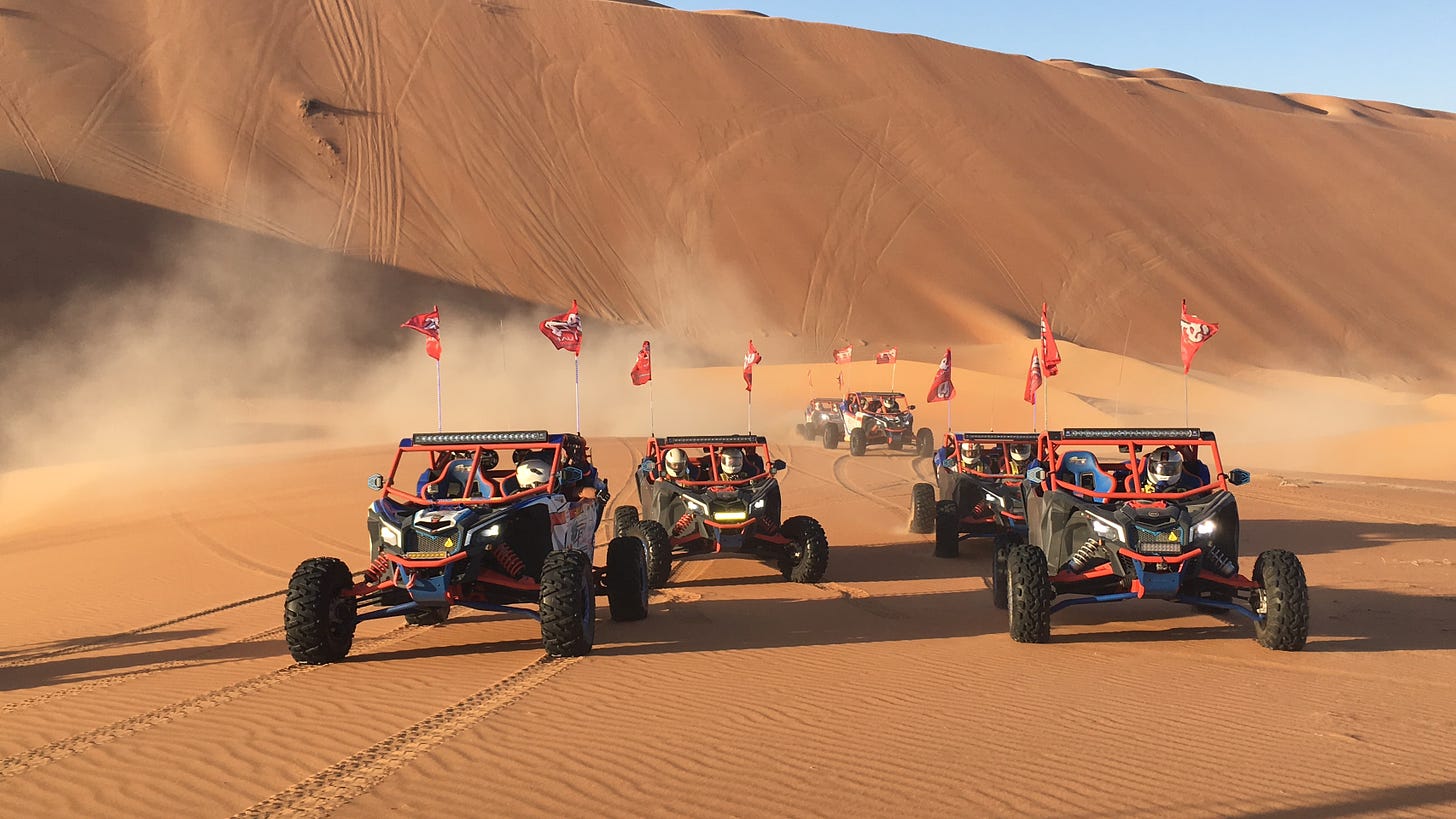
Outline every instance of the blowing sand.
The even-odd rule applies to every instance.
[[[162,0],[10,0],[0,20],[0,470],[0,552],[9,579],[0,610],[0,816],[378,815],[395,812],[521,815],[1026,815],[1333,816],[1456,813],[1456,573],[1456,353],[1449,265],[1456,256],[1456,117],[1397,104],[1217,87],[1173,70],[1052,62],[741,12],[685,14],[645,0],[326,0],[193,5]],[[435,368],[399,321],[441,305],[446,427],[572,429],[572,362],[534,331],[575,297],[588,325],[582,365],[582,427],[622,504],[654,410],[657,433],[731,432],[749,425],[737,360],[750,336],[761,352],[752,421],[786,461],[785,511],[819,517],[833,546],[825,582],[800,587],[753,560],[682,561],[642,623],[601,622],[591,656],[546,664],[533,622],[471,613],[438,628],[366,623],[348,662],[313,669],[293,665],[281,640],[281,590],[300,559],[333,554],[362,569],[367,475],[387,468],[394,440],[435,424]],[[930,473],[927,461],[877,450],[860,459],[791,440],[805,398],[835,392],[828,349],[852,344],[851,388],[888,388],[892,369],[867,362],[882,343],[900,347],[895,384],[919,404],[943,348],[955,348],[957,401],[916,410],[931,429],[1028,429],[1022,386],[1040,302],[1050,301],[1065,363],[1037,411],[1054,425],[1196,425],[1218,432],[1226,464],[1255,472],[1239,494],[1245,554],[1282,547],[1299,554],[1312,585],[1311,643],[1298,655],[1262,650],[1244,624],[1165,606],[1082,607],[1057,615],[1052,645],[1015,645],[989,596],[985,545],[936,561],[928,538],[905,534],[910,485]],[[1176,310],[1180,299],[1221,327],[1185,381],[1176,360]],[[655,387],[631,388],[626,374],[644,337],[654,340]]]

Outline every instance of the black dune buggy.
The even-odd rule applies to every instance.
[[[841,442],[848,441],[851,455],[858,456],[864,455],[869,445],[886,445],[889,449],[898,451],[910,446],[918,456],[929,457],[934,451],[934,435],[929,428],[914,429],[914,405],[907,404],[905,394],[897,392],[851,392],[845,397],[840,415],[825,422],[821,438],[826,449],[836,449]]]
[[[796,432],[803,438],[810,441],[821,440],[827,425],[837,425],[841,423],[841,414],[842,398],[811,398],[804,411],[804,422],[796,426]]]
[[[1028,524],[1028,542],[1010,548],[1003,582],[1009,591],[1009,630],[1014,641],[1038,643],[1049,642],[1051,615],[1067,606],[1137,599],[1159,599],[1188,604],[1209,612],[1232,612],[1253,621],[1257,642],[1270,649],[1292,651],[1305,646],[1309,621],[1308,589],[1301,563],[1291,551],[1269,550],[1257,555],[1250,578],[1240,574],[1239,513],[1231,487],[1248,483],[1250,473],[1237,469],[1224,473],[1214,433],[1195,429],[1070,429],[1041,433],[1037,460],[1022,485]],[[1154,464],[1160,461],[1178,466],[1176,480],[1156,482]]]
[[[776,473],[787,468],[783,461],[772,460],[764,437],[748,435],[654,437],[647,441],[646,455],[635,475],[642,508],[619,506],[614,513],[615,533],[639,539],[647,546],[649,586],[656,589],[668,584],[674,554],[731,552],[754,554],[774,561],[786,580],[810,584],[821,580],[827,567],[829,545],[822,526],[810,516],[795,516],[781,522],[781,495]],[[665,460],[667,452],[680,448],[687,456],[687,470],[679,476],[670,475]],[[735,451],[741,456],[742,467],[736,474],[723,472],[723,455]]]
[[[608,546],[605,568],[592,567],[595,534],[607,497],[606,484],[597,477],[586,441],[578,435],[541,432],[423,433],[401,440],[388,476],[372,475],[369,486],[381,493],[369,508],[370,564],[357,582],[344,562],[334,557],[316,557],[301,562],[289,581],[284,610],[285,638],[291,654],[299,663],[318,664],[342,660],[351,648],[356,625],[365,620],[401,616],[414,625],[443,624],[454,606],[524,615],[540,620],[544,649],[552,656],[581,656],[592,650],[595,632],[595,597],[605,590],[613,620],[640,620],[648,614],[647,560],[644,545],[634,537],[615,537]],[[530,461],[546,475],[543,484],[522,487],[515,466]]]
[[[954,558],[959,556],[961,541],[970,538],[993,538],[992,577],[1003,576],[1006,556],[1012,546],[1026,540],[1026,520],[1021,491],[1024,466],[1011,456],[1013,447],[1033,448],[1039,436],[1035,433],[966,432],[946,435],[944,446],[935,455],[937,484],[919,483],[912,485],[910,531],[921,534],[935,532],[935,557]],[[1006,606],[1004,586],[993,586],[997,606]],[[968,461],[960,455],[967,444],[973,448],[974,457]]]

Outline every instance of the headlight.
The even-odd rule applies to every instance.
[[[753,509],[757,510],[765,507],[766,503],[765,499],[760,499],[755,501],[753,505]]]
[[[687,507],[705,515],[708,511],[708,508],[706,504],[692,498],[684,497]]]
[[[400,535],[399,530],[387,524],[381,524],[380,539],[383,544],[398,547],[400,544]]]
[[[1215,520],[1210,519],[1199,523],[1194,528],[1195,535],[1211,535],[1217,528]]]
[[[1086,514],[1090,520],[1094,533],[1103,537],[1110,537],[1122,542],[1126,543],[1126,537],[1122,526],[1090,514]]]
[[[987,492],[986,495],[986,499],[991,502],[995,503],[999,505],[1004,505],[1004,499],[998,495]],[[1094,521],[1094,529],[1097,525]]]
[[[501,528],[499,524],[495,524],[486,528],[482,534],[486,538],[493,538],[499,536],[501,531]]]

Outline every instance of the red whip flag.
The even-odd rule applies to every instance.
[[[1035,406],[1037,398],[1037,392],[1043,384],[1042,362],[1039,354],[1034,348],[1026,380],[1024,396],[1024,400]]]
[[[1189,314],[1186,308],[1186,300],[1182,300],[1181,310],[1181,354],[1185,375],[1190,371],[1192,359],[1201,346],[1218,332],[1219,327],[1217,323],[1206,322],[1200,318]]]
[[[951,377],[951,351],[948,347],[932,383],[926,400],[930,403],[950,400],[954,398],[956,393]]]
[[[842,365],[850,363],[852,359],[852,345],[848,345],[844,347],[833,351],[833,357],[834,363]]]
[[[748,341],[748,350],[744,358],[744,363],[743,374],[746,384],[746,390],[752,392],[753,378],[752,372],[754,365],[760,363],[762,359],[755,347],[751,339]]]
[[[633,384],[639,386],[647,383],[652,380],[652,374],[650,342],[644,340],[636,362],[629,373]]]
[[[583,338],[582,327],[575,298],[568,312],[543,320],[539,326],[540,330],[558,350],[567,350],[579,356]]]
[[[439,328],[439,316],[438,305],[431,312],[415,315],[400,326],[414,330],[426,336],[426,353],[439,362],[441,354],[441,346]]]
[[[897,359],[897,348],[891,347],[876,354],[876,364],[894,364]]]
[[[1048,377],[1057,375],[1061,360],[1047,315],[1047,308],[1044,301],[1042,308],[1041,321],[1041,353],[1040,357],[1045,374]]]

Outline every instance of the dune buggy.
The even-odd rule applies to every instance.
[[[1021,486],[1029,457],[1013,457],[1013,447],[1029,456],[1038,438],[1036,433],[967,432],[948,434],[935,459],[937,484],[919,483],[912,485],[911,533],[935,533],[934,556],[945,558],[959,557],[961,541],[970,538],[993,538],[992,577],[1004,576],[1005,560],[1011,546],[1026,540],[1026,522]],[[993,584],[997,606],[1005,608],[1005,588]]]
[[[851,455],[858,456],[864,455],[869,445],[887,445],[890,450],[903,450],[907,445],[913,447],[916,454],[922,457],[929,457],[934,451],[934,434],[926,427],[915,430],[913,411],[916,406],[907,404],[904,393],[892,392],[852,392],[847,395],[838,418],[825,425],[822,436],[824,448],[835,449],[843,440],[849,443]]]
[[[828,564],[828,542],[822,526],[810,516],[795,516],[781,521],[781,494],[776,474],[786,468],[785,462],[772,460],[765,437],[746,435],[651,437],[636,478],[642,509],[620,505],[614,513],[614,530],[618,535],[640,539],[647,547],[649,585],[655,589],[667,585],[674,555],[727,552],[754,554],[774,561],[786,580],[811,584],[822,579]],[[668,465],[667,454],[676,450],[686,456],[686,466],[674,474]],[[741,462],[737,471],[724,471],[724,460]]]
[[[1256,557],[1251,578],[1240,574],[1239,514],[1231,487],[1249,482],[1249,472],[1237,469],[1224,473],[1214,433],[1195,429],[1070,429],[1041,433],[1037,458],[1022,486],[1028,526],[1026,543],[1010,548],[1003,582],[1009,591],[1009,631],[1018,642],[1049,642],[1051,614],[1073,605],[1155,598],[1192,605],[1204,611],[1236,613],[1253,621],[1257,642],[1270,649],[1292,651],[1305,646],[1309,618],[1307,582],[1299,559],[1287,550],[1266,550]],[[1175,477],[1165,484],[1153,481],[1159,464],[1175,465]]]
[[[804,410],[804,422],[796,426],[796,432],[806,440],[813,441],[822,439],[827,425],[840,423],[842,400],[838,398],[812,398]]]
[[[372,475],[368,485],[381,493],[367,513],[371,561],[357,582],[342,559],[319,556],[303,561],[291,576],[286,595],[284,617],[286,643],[299,663],[318,664],[341,660],[349,653],[358,622],[401,615],[415,626],[444,623],[453,606],[530,616],[540,621],[544,648],[552,656],[582,656],[591,650],[595,636],[595,596],[605,591],[613,620],[638,620],[647,616],[647,564],[644,544],[632,537],[615,537],[608,546],[605,568],[592,567],[595,534],[607,496],[606,483],[597,479],[586,441],[578,435],[531,432],[420,433],[400,441],[388,477]],[[523,487],[516,465],[531,479]]]

